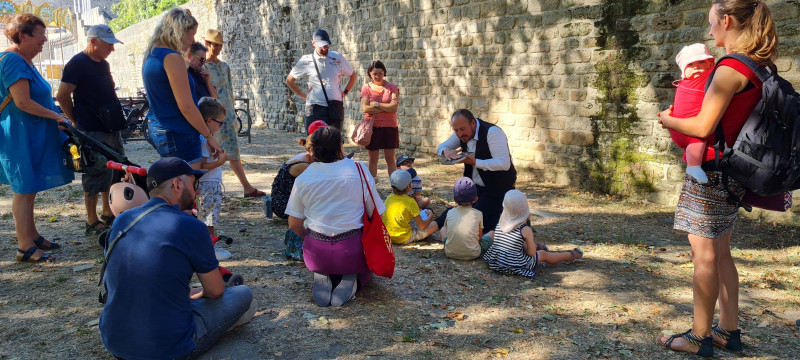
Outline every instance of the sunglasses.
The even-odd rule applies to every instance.
[[[199,187],[199,179],[195,177],[193,182],[192,186],[195,191],[197,191]],[[180,178],[179,179],[180,181],[185,184],[187,182]],[[174,183],[173,186],[174,188]]]
[[[203,57],[202,57],[195,53],[191,52],[190,54],[196,57],[200,62],[202,64],[206,62],[206,59]]]
[[[214,118],[208,118],[211,120],[221,126],[223,125],[223,121],[220,121]]]

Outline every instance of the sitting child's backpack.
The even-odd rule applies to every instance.
[[[730,54],[719,59],[718,63],[727,58],[732,58],[748,66],[762,82],[762,97],[747,120],[732,148],[727,149],[721,125],[717,126],[715,151],[717,159],[717,168],[722,171],[723,179],[727,187],[727,176],[733,178],[755,194],[762,196],[776,195],[800,188],[800,96],[788,81],[779,76],[774,65],[766,69],[761,67],[751,58],[742,54]],[[706,85],[706,91],[713,78],[713,72]]]

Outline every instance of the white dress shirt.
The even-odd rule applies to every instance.
[[[492,157],[488,159],[475,159],[476,163],[473,168],[472,179],[477,186],[486,186],[478,173],[477,169],[492,171],[504,171],[509,170],[511,163],[507,138],[501,127],[496,126],[488,128],[487,137],[487,142]],[[443,152],[447,149],[454,150],[461,148],[461,142],[454,132],[450,137],[439,146],[436,151],[439,156],[443,156]],[[474,153],[476,148],[480,126],[480,122],[476,122],[475,136],[467,142],[467,152]]]
[[[306,106],[317,105],[328,107],[320,82],[320,75],[325,87],[328,99],[332,101],[342,101],[342,89],[340,88],[341,76],[345,76],[349,77],[354,74],[354,70],[350,63],[339,53],[334,51],[329,51],[327,56],[323,57],[319,55],[315,51],[310,54],[303,55],[294,66],[289,75],[299,80],[306,79],[309,85],[310,89],[306,98]],[[316,60],[320,74],[318,77],[312,58]]]
[[[296,218],[305,219],[304,226],[316,232],[330,236],[363,227],[364,199],[366,199],[367,211],[370,216],[373,208],[369,194],[363,186],[356,164],[352,159],[345,159],[331,163],[314,162],[295,180],[285,213]],[[365,174],[377,206],[378,212],[382,214],[385,210],[385,206],[376,189],[375,183],[366,165],[360,164]]]

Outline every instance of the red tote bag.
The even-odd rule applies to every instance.
[[[370,218],[367,214],[367,209],[364,195],[362,189],[362,199],[365,209],[363,219],[362,244],[368,267],[373,273],[379,276],[392,278],[395,266],[395,258],[393,252],[393,248],[390,237],[375,204],[373,195],[363,169],[356,163],[362,181],[370,195],[373,205],[373,210]]]

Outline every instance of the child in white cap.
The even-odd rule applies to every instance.
[[[532,228],[527,223],[530,213],[526,195],[518,190],[510,190],[505,195],[503,202],[503,211],[494,232],[494,241],[483,257],[492,270],[507,274],[525,276],[531,278],[536,276],[535,267],[540,263],[557,264],[563,262],[569,264],[583,257],[583,252],[578,248],[568,251],[553,252],[546,250],[542,247],[538,247],[534,240]]]
[[[676,61],[681,70],[681,79],[676,82],[677,87],[673,107],[673,116],[680,118],[686,118],[695,116],[700,112],[704,96],[705,85],[714,67],[714,58],[704,44],[696,43],[682,48],[676,57]],[[687,164],[686,173],[694,178],[698,183],[703,184],[707,183],[708,179],[701,166],[706,157],[713,160],[713,152],[707,155],[707,147],[706,140],[687,136],[674,130],[670,130],[671,137],[678,146],[685,149],[685,160]]]

